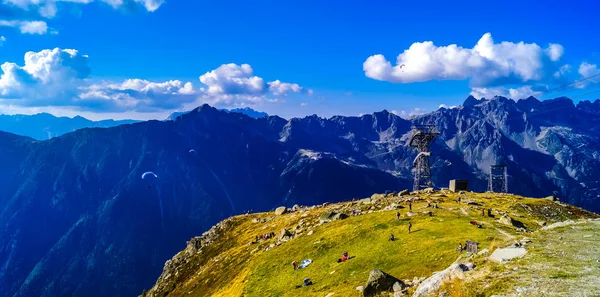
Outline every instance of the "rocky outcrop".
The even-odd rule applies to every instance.
[[[283,229],[279,232],[278,236],[278,240],[281,242],[287,241],[293,238],[293,234],[288,230],[287,229]]]
[[[417,288],[412,296],[413,297],[423,297],[428,295],[436,291],[441,287],[444,282],[449,281],[456,278],[463,278],[463,273],[470,270],[474,269],[475,265],[471,263],[465,264],[460,264],[456,263],[453,264],[443,271],[434,273],[432,276],[424,280]]]
[[[400,280],[378,269],[375,269],[370,272],[367,282],[363,287],[362,296],[367,297],[377,296],[378,294],[392,290],[395,284],[398,283],[396,287],[404,288],[404,283]]]
[[[337,220],[345,219],[349,216],[345,214],[340,212],[333,211],[329,211],[322,214],[319,219],[320,219],[320,223],[325,223]]]
[[[287,212],[287,208],[285,206],[281,206],[281,207],[276,208],[275,213],[277,215],[281,215],[286,213]]]
[[[147,292],[145,296],[154,297],[156,292],[165,292],[166,289],[173,281],[172,277],[180,267],[184,266],[194,255],[202,253],[203,249],[209,246],[231,226],[233,221],[231,218],[222,221],[214,226],[209,230],[205,232],[200,236],[195,237],[188,241],[187,241],[185,249],[177,254],[171,259],[166,261],[162,272],[153,288]]]
[[[523,223],[517,220],[512,218],[507,215],[503,215],[499,220],[499,222],[505,225],[513,226],[519,228],[523,228],[525,227]]]

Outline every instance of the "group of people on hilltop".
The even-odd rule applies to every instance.
[[[259,242],[259,240],[264,240],[269,239],[275,237],[275,233],[273,232],[269,232],[271,233],[261,234],[256,236],[255,238],[255,242]]]

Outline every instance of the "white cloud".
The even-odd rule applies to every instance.
[[[68,106],[82,110],[121,111],[127,110],[138,111],[153,111],[178,107],[185,103],[195,100],[197,94],[190,82],[185,83],[177,80],[157,83],[139,79],[128,79],[121,83],[107,82],[92,83],[89,79],[90,71],[87,55],[83,55],[73,49],[60,49],[56,48],[51,50],[43,50],[39,52],[26,52],[23,66],[8,62],[1,65],[3,73],[0,77],[0,103],[27,107],[46,106]]]
[[[492,98],[496,96],[500,96],[517,100],[520,99],[524,99],[530,96],[535,96],[541,93],[541,92],[533,90],[531,86],[521,86],[523,87],[512,88],[502,87],[480,88],[473,88],[470,94],[476,98],[480,99],[483,98]]]
[[[449,106],[445,104],[440,104],[439,107],[439,108],[454,109],[459,107],[457,106]]]
[[[6,5],[10,5],[16,8],[27,11],[37,11],[41,17],[47,18],[51,18],[55,17],[57,10],[56,2],[62,2],[78,4],[88,4],[94,2],[94,0],[1,0]],[[99,2],[103,2],[114,8],[126,7],[132,4],[136,4],[140,5],[150,12],[156,11],[165,1],[163,0],[99,0]]]
[[[228,64],[224,64],[217,68],[200,76],[200,81],[209,88],[207,89],[201,89],[202,95],[199,103],[207,103],[230,108],[252,106],[262,102],[282,102],[277,98],[271,98],[270,95],[279,96],[285,96],[290,92],[298,93],[306,89],[297,84],[282,82],[278,80],[266,83],[263,78],[253,75],[253,70],[251,66],[247,64],[238,65],[233,63]],[[305,92],[310,95],[310,88]]]
[[[402,110],[399,112],[395,110],[393,110],[390,112],[405,119],[412,116],[414,116],[424,114],[426,113],[426,110],[422,108],[415,108],[412,110],[408,111]]]
[[[302,102],[304,103],[300,103],[300,106],[304,107],[308,106],[308,103]]]
[[[565,50],[558,44],[550,44],[546,50],[534,43],[518,43],[508,42],[494,43],[490,33],[485,33],[473,48],[464,48],[455,44],[444,46],[437,46],[431,41],[413,43],[407,50],[397,56],[395,67],[382,54],[374,55],[366,59],[363,65],[365,76],[378,80],[400,83],[422,82],[433,80],[462,80],[469,79],[471,87],[480,88],[502,85],[508,83],[524,83],[539,82],[552,77],[558,68],[557,64]],[[400,68],[403,63],[404,67]]]
[[[0,36],[0,46],[1,46],[6,42],[6,38],[4,36]]]
[[[243,64],[239,66],[233,63],[229,64],[224,64],[216,69],[206,73],[199,78],[202,83],[208,86],[208,94],[216,95],[229,94],[251,94],[255,95],[265,93],[266,85],[263,79],[257,76],[252,76],[253,70],[249,64]]]
[[[558,61],[562,56],[564,53],[564,49],[562,45],[558,44],[549,44],[549,47],[544,51],[546,51],[546,55],[549,57],[551,61]]]
[[[0,26],[5,26],[18,28],[22,34],[45,34],[49,32],[53,34],[57,34],[56,30],[49,29],[46,22],[39,19],[53,19],[57,14],[57,2],[63,2],[81,5],[91,3],[95,0],[2,0],[3,9],[7,11],[4,15],[10,16],[12,20],[0,20]],[[105,3],[116,9],[121,8],[130,9],[136,6],[143,6],[147,12],[155,12],[164,2],[164,0],[96,0]],[[30,19],[38,19],[32,21]]]
[[[16,106],[24,108],[34,108],[44,106],[51,106],[75,110],[105,112],[147,112],[154,113],[166,110],[193,108],[203,103],[228,107],[239,107],[252,106],[262,103],[274,103],[283,102],[278,98],[273,98],[274,93],[281,95],[303,88],[296,84],[282,83],[272,84],[274,89],[272,94],[262,78],[252,75],[253,71],[250,65],[225,64],[200,76],[200,81],[208,87],[195,89],[192,83],[176,80],[157,82],[135,78],[117,82],[93,80],[90,77],[91,70],[88,65],[88,57],[73,49],[62,49],[57,48],[25,53],[23,66],[8,61],[1,65],[2,73],[0,77],[0,106]]]
[[[308,88],[307,93],[309,96],[313,96],[314,94],[314,90],[313,89],[309,89]]]
[[[284,95],[288,92],[292,92],[297,93],[301,91],[302,91],[302,87],[300,85],[296,84],[282,82],[278,80],[274,80],[276,81],[266,83],[269,85],[269,89],[273,94],[278,96],[280,95]]]
[[[596,64],[591,64],[586,62],[582,62],[579,67],[577,72],[581,75],[582,79],[587,79],[585,80],[580,82],[575,85],[575,87],[580,89],[596,83],[600,82],[600,69],[598,68]]]
[[[564,76],[570,72],[571,68],[572,67],[568,64],[566,64],[562,66],[555,72],[553,76],[558,79],[559,78],[562,76]]]
[[[588,63],[586,62],[582,62],[579,67],[578,72],[581,76],[586,77],[592,76],[600,73],[600,69],[597,68],[597,65]]]
[[[18,28],[22,34],[45,34],[48,29],[46,22],[42,21],[23,21],[9,20],[11,21],[4,20],[0,20],[0,26]]]

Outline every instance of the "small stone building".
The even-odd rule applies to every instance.
[[[450,180],[449,187],[450,190],[454,192],[463,191],[467,191],[468,189],[468,180]]]

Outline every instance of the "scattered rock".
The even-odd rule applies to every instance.
[[[412,216],[416,216],[418,214],[411,212],[407,212],[407,216],[412,217]]]
[[[396,203],[393,203],[389,205],[384,208],[384,210],[392,210],[404,208],[404,207]]]
[[[251,221],[254,223],[259,223],[262,221],[258,218],[255,218]]]
[[[399,197],[408,195],[410,194],[409,190],[405,189],[405,190],[400,191],[398,194]]]
[[[556,228],[563,227],[571,225],[578,224],[578,222],[576,222],[573,220],[566,220],[566,221],[554,223],[548,226],[542,227],[541,230],[548,230]]]
[[[394,292],[399,292],[403,290],[405,286],[404,284],[399,282],[396,282],[394,283],[392,288]]]
[[[455,263],[450,266],[446,269],[440,272],[435,273],[430,277],[426,279],[419,285],[415,291],[412,296],[415,297],[421,297],[426,296],[433,292],[438,290],[442,285],[445,281],[463,277],[463,272],[471,270],[474,265],[469,263],[468,265]]]
[[[288,230],[284,228],[284,229],[281,230],[278,236],[279,241],[287,241],[291,239],[292,237],[292,233]]]
[[[526,248],[521,248],[509,247],[507,248],[499,248],[495,250],[489,258],[492,260],[502,263],[509,261],[515,258],[518,258],[524,256],[527,252]]]
[[[358,203],[363,204],[372,204],[372,202],[371,198],[365,198],[360,200],[359,199]]]
[[[300,206],[297,204],[296,204],[292,207],[292,211],[296,211],[300,210]]]
[[[331,211],[323,213],[320,217],[320,223],[324,223],[332,221],[344,219],[348,217],[349,216],[345,214],[340,212],[332,211]]]
[[[521,222],[512,218],[507,215],[503,215],[499,220],[499,222],[506,225],[513,226],[519,228],[525,228],[524,224]]]
[[[281,215],[285,213],[286,213],[287,210],[285,206],[281,206],[281,207],[276,208],[275,213],[277,215]]]
[[[559,201],[559,198],[558,198],[554,196],[547,196],[549,197],[545,197],[544,199],[552,201]]]
[[[426,188],[421,191],[423,193],[431,194],[435,192],[434,188],[433,188],[429,187],[431,188]]]
[[[334,293],[332,292],[330,293],[329,293],[324,297],[330,297],[334,295]]]
[[[366,283],[362,292],[364,297],[368,297],[375,296],[383,292],[389,291],[393,287],[396,282],[402,283],[403,282],[386,273],[378,269],[373,269],[370,273],[367,283]]]
[[[362,293],[364,289],[364,286],[360,286],[356,287],[356,290]]]
[[[311,230],[306,234],[309,236],[313,234],[313,230]]]
[[[477,253],[477,255],[486,256],[489,254],[489,249],[486,248],[482,250]]]
[[[385,198],[385,195],[381,194],[374,194],[371,196],[371,200],[373,201],[377,201],[382,199]]]

